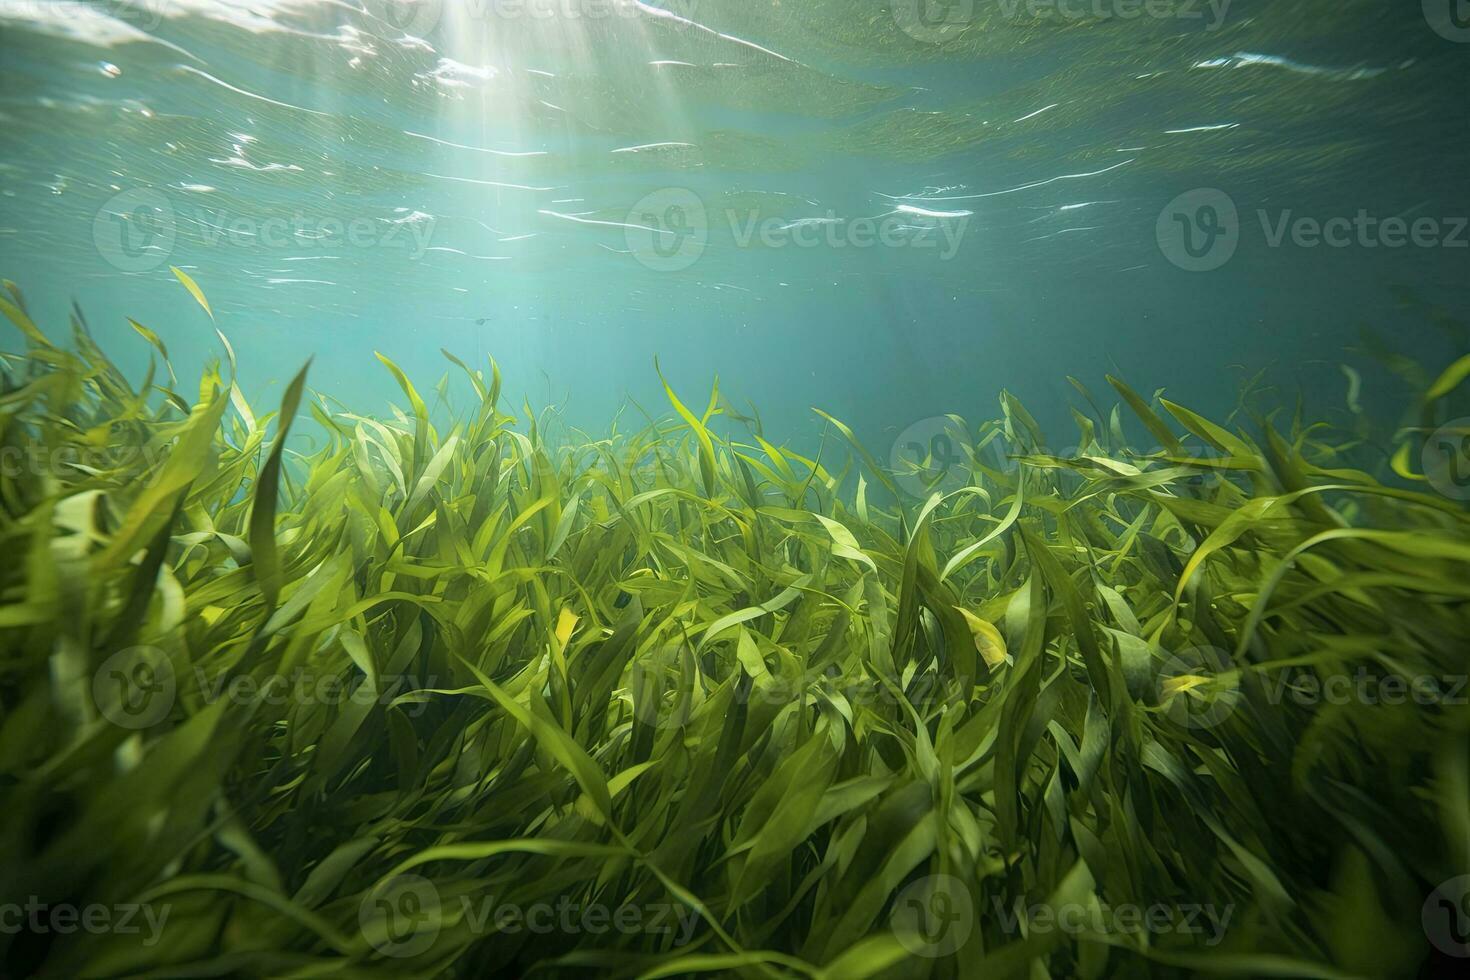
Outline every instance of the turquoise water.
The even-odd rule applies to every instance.
[[[498,359],[516,402],[559,405],[570,423],[601,432],[626,398],[659,412],[655,354],[674,385],[698,403],[716,373],[733,407],[758,410],[769,434],[806,443],[820,431],[813,404],[847,420],[881,452],[912,423],[945,411],[989,417],[1002,387],[1014,391],[1053,432],[1067,430],[1068,374],[1097,387],[1108,370],[1216,415],[1230,411],[1240,382],[1266,368],[1265,382],[1336,408],[1346,404],[1345,362],[1363,373],[1362,405],[1398,405],[1401,392],[1361,346],[1362,330],[1435,367],[1461,351],[1470,249],[1465,78],[1470,32],[1461,3],[1068,0],[947,3],[767,0],[335,2],[319,0],[0,1],[0,271],[23,286],[39,320],[59,333],[73,297],[119,362],[141,375],[150,352],[122,318],[143,321],[165,340],[181,375],[223,352],[208,320],[169,273],[177,265],[198,281],[238,354],[247,393],[269,402],[309,354],[314,386],[370,411],[398,392],[371,352],[388,353],[427,389],[449,367],[438,351]],[[1411,239],[1394,246],[1386,219],[1402,221]]]

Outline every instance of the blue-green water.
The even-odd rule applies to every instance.
[[[449,367],[438,350],[499,360],[511,394],[562,408],[571,423],[601,432],[625,398],[662,410],[653,361],[695,402],[717,372],[732,406],[758,409],[769,433],[802,443],[820,432],[813,404],[847,420],[881,452],[910,423],[943,412],[988,417],[1002,388],[1015,392],[1052,431],[1067,430],[1068,374],[1097,387],[1108,370],[1213,414],[1230,411],[1239,382],[1262,368],[1283,393],[1345,406],[1344,362],[1360,369],[1367,409],[1399,403],[1395,381],[1358,347],[1363,329],[1436,368],[1464,348],[1452,322],[1466,312],[1470,29],[1461,3],[1064,0],[947,3],[767,0],[335,2],[324,0],[147,0],[137,3],[0,0],[0,271],[24,288],[38,319],[59,332],[74,297],[120,363],[141,375],[150,351],[123,318],[141,320],[164,338],[181,375],[223,352],[209,322],[169,272],[176,265],[198,280],[238,355],[247,393],[270,402],[306,356],[313,355],[312,386],[371,411],[398,392],[371,352],[388,353],[427,389]]]

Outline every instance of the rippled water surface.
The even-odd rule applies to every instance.
[[[893,0],[441,0],[145,0],[137,3],[0,0],[0,267],[54,323],[74,296],[127,365],[147,362],[124,314],[153,326],[182,366],[220,353],[216,336],[168,272],[176,264],[204,287],[252,388],[265,394],[314,352],[313,384],[346,397],[383,398],[394,390],[371,351],[389,352],[414,376],[439,377],[442,348],[500,360],[512,389],[600,430],[624,395],[655,397],[654,354],[675,382],[697,390],[719,371],[722,387],[797,438],[817,427],[807,408],[817,403],[875,437],[938,411],[986,412],[1005,386],[1050,418],[1071,374],[1094,380],[1115,365],[1143,389],[1167,386],[1205,408],[1232,405],[1238,380],[1265,366],[1274,382],[1341,400],[1341,372],[1364,327],[1434,363],[1456,350],[1451,320],[1465,308],[1468,116],[1465,85],[1470,36],[1450,2],[1121,0]],[[1399,219],[1415,233],[1395,246],[1385,219]]]

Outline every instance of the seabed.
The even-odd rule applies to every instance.
[[[32,323],[19,290],[7,283],[12,353],[4,356],[0,496],[0,834],[0,951],[8,976],[618,977],[1393,976],[1414,971],[1437,934],[1451,944],[1470,846],[1470,723],[1465,690],[1470,603],[1470,520],[1443,472],[1415,469],[1470,369],[1468,358],[1431,381],[1377,456],[1363,434],[1254,402],[1218,423],[1111,377],[1109,397],[1080,389],[1075,451],[1056,455],[1024,406],[1006,394],[998,419],[953,424],[961,478],[927,464],[893,473],[834,418],[816,460],[730,418],[719,396],[686,402],[667,384],[668,416],[595,436],[548,435],[542,418],[506,414],[496,367],[452,360],[468,411],[432,407],[386,355],[404,406],[359,416],[310,388],[305,368],[277,406],[250,406],[234,381],[234,352],[186,386],[155,332],[134,324],[157,354],[142,385],[124,378],[76,315],[66,348]],[[205,290],[178,274],[207,313]],[[78,928],[94,912],[113,928]]]

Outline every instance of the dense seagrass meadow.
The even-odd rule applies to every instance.
[[[380,353],[402,392],[401,406],[361,415],[296,376],[278,406],[250,405],[234,381],[233,350],[194,383],[176,376],[157,333],[133,324],[157,355],[141,382],[118,370],[75,312],[68,341],[33,323],[19,289],[7,284],[0,488],[0,903],[5,976],[294,977],[1377,977],[1429,975],[1453,961],[1457,911],[1437,888],[1470,870],[1470,721],[1463,690],[1470,622],[1470,517],[1416,473],[1423,435],[1446,420],[1470,361],[1426,375],[1409,424],[1375,438],[1253,403],[1220,423],[1113,378],[1109,396],[1079,388],[1074,450],[1057,455],[1019,402],[1003,395],[996,420],[953,423],[964,439],[965,486],[919,500],[834,417],[815,460],[732,416],[723,399],[666,389],[667,413],[586,436],[501,402],[499,370],[448,356],[464,409],[451,414]],[[57,907],[117,916],[111,929],[66,928]],[[207,313],[205,291],[177,276]]]

